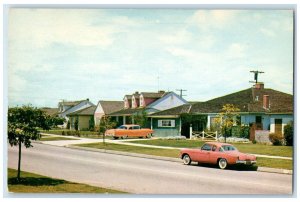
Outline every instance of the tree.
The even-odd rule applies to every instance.
[[[66,119],[61,117],[55,116],[53,116],[47,115],[47,125],[49,125],[51,127],[56,127],[58,125],[63,125],[66,120],[64,120]]]
[[[78,123],[79,125],[78,117],[75,118],[74,126],[76,131],[78,131]]]
[[[9,108],[8,111],[8,141],[11,146],[19,146],[18,170],[17,179],[20,182],[21,159],[21,152],[22,144],[24,144],[26,148],[32,147],[31,140],[35,140],[40,138],[40,133],[38,129],[39,128],[46,130],[50,130],[49,122],[47,119],[47,115],[41,110],[28,105],[28,106]]]
[[[145,110],[144,110],[140,113],[139,113],[132,115],[132,119],[133,119],[135,124],[140,125],[142,127],[146,127],[147,122],[147,118],[146,116],[147,114]]]
[[[89,120],[89,129],[90,131],[94,131],[94,118],[92,115]]]
[[[103,135],[103,144],[105,144],[105,131],[113,128],[116,126],[116,122],[112,121],[111,122],[111,118],[107,116],[102,116],[99,124],[99,133]]]
[[[285,142],[287,146],[293,146],[293,122],[289,122],[285,127],[284,125],[284,136]]]
[[[226,143],[226,139],[227,133],[231,134],[232,127],[235,125],[236,121],[236,119],[239,115],[239,113],[240,109],[236,107],[232,104],[224,104],[220,113],[218,113],[216,121],[219,124],[224,135],[225,141]]]

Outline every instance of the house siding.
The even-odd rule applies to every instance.
[[[157,137],[161,137],[176,136],[180,136],[180,119],[178,118],[152,118],[152,127],[155,132],[154,131],[154,136]],[[160,120],[174,120],[175,122],[175,127],[159,127],[158,123],[159,121]]]

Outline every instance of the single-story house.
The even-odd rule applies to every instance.
[[[278,133],[283,134],[284,127],[288,122],[293,121],[293,95],[267,88],[264,88],[264,84],[260,82],[255,84],[252,88],[247,89],[217,98],[204,102],[193,103],[180,106],[170,109],[151,114],[149,116],[152,121],[152,127],[158,131],[162,129],[160,122],[163,120],[168,120],[170,126],[170,122],[172,122],[170,127],[163,127],[167,129],[177,130],[174,132],[167,133],[175,136],[181,133],[183,135],[187,137],[189,133],[184,129],[190,125],[185,122],[186,126],[183,126],[181,118],[180,118],[182,114],[187,114],[195,116],[199,116],[199,121],[195,123],[191,123],[193,127],[193,130],[203,130],[205,128],[211,128],[214,126],[217,115],[225,104],[232,104],[240,109],[238,120],[238,123],[245,125],[250,125],[255,124],[256,130],[266,130],[271,132],[269,133]],[[203,116],[207,116],[204,120]],[[167,134],[165,132],[161,134]],[[195,124],[197,128],[195,129]]]
[[[61,103],[60,101],[58,105],[59,111],[58,116],[66,119],[66,121],[63,127],[65,128],[67,126],[67,122],[69,119],[68,114],[70,114],[77,111],[87,108],[91,106],[95,106],[91,101],[90,103],[89,99],[85,99],[87,100],[73,101],[66,101],[64,99]]]
[[[80,110],[78,110],[72,113],[67,114],[68,118],[69,116],[70,124],[70,130],[74,130],[76,129],[75,125],[77,120],[78,126],[78,130],[88,130],[92,127],[94,126],[94,115],[96,108],[96,106],[91,106]]]
[[[120,110],[123,109],[124,105],[124,101],[108,101],[100,100],[97,105],[94,116],[95,126],[98,126],[102,117],[103,116]]]

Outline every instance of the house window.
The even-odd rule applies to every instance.
[[[175,120],[158,120],[158,127],[175,127]]]

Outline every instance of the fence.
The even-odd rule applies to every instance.
[[[197,131],[193,131],[191,127],[190,130],[190,139],[194,138],[192,137],[197,138],[201,138],[203,141],[205,138],[214,139],[216,142],[218,139],[218,133],[217,131],[213,132]]]

